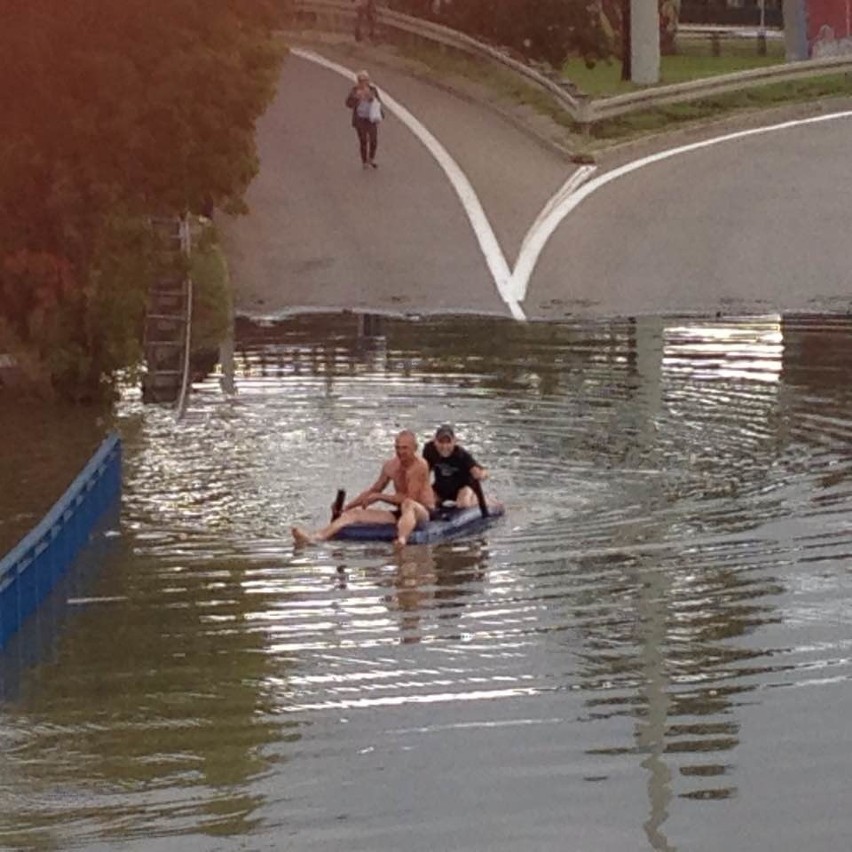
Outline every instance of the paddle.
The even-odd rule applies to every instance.
[[[482,517],[486,519],[489,515],[487,504],[480,480],[470,476],[469,485],[474,492],[477,498]]]
[[[340,516],[345,502],[346,492],[344,489],[338,489],[337,491],[335,500],[332,506],[331,520],[334,521]]]

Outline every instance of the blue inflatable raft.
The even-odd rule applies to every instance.
[[[408,544],[428,544],[482,531],[504,514],[504,509],[501,505],[489,506],[489,516],[483,517],[478,506],[466,508],[455,508],[443,510],[441,517],[415,529],[408,539]],[[334,536],[334,540],[363,541],[393,541],[397,536],[396,524],[353,524],[343,528]]]

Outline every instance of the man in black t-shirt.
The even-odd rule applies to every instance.
[[[476,506],[477,498],[469,484],[472,479],[481,481],[487,479],[488,471],[482,468],[469,452],[457,444],[454,432],[451,426],[444,424],[437,429],[434,438],[424,445],[423,455],[434,475],[432,484],[438,504],[451,502],[460,507]]]

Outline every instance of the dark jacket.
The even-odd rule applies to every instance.
[[[356,125],[358,100],[356,93],[357,86],[354,85],[346,99],[345,103],[347,107],[351,108],[352,112],[352,119],[351,123],[354,128]],[[377,88],[372,84],[369,86],[374,98],[378,100],[381,106],[381,99]],[[382,109],[382,117],[383,115],[383,107]]]

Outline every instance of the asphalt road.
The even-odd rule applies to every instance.
[[[399,114],[390,114],[380,127],[378,170],[362,170],[345,100],[350,82],[334,70],[291,54],[283,68],[278,96],[257,128],[261,168],[248,193],[249,215],[221,223],[239,313],[271,317],[302,309],[345,308],[372,311],[514,313],[532,318],[680,313],[740,313],[851,309],[848,188],[852,183],[852,159],[848,155],[852,117],[844,117],[730,140],[646,164],[611,181],[603,168],[583,179],[600,185],[580,202],[568,191],[560,200],[566,211],[520,280],[499,281],[495,270],[503,262],[511,273],[529,228],[577,167],[488,109],[397,71],[374,72],[375,81],[387,96],[408,109],[431,132],[470,184],[499,247],[487,263],[482,223],[472,223],[447,172]]]
[[[852,116],[727,141],[645,166],[600,188],[569,214],[542,255],[523,305],[530,316],[568,311],[627,315],[687,312],[759,313],[798,311],[846,311],[852,308],[852,254],[848,241],[850,215],[847,188],[852,185],[852,157],[848,156]]]

